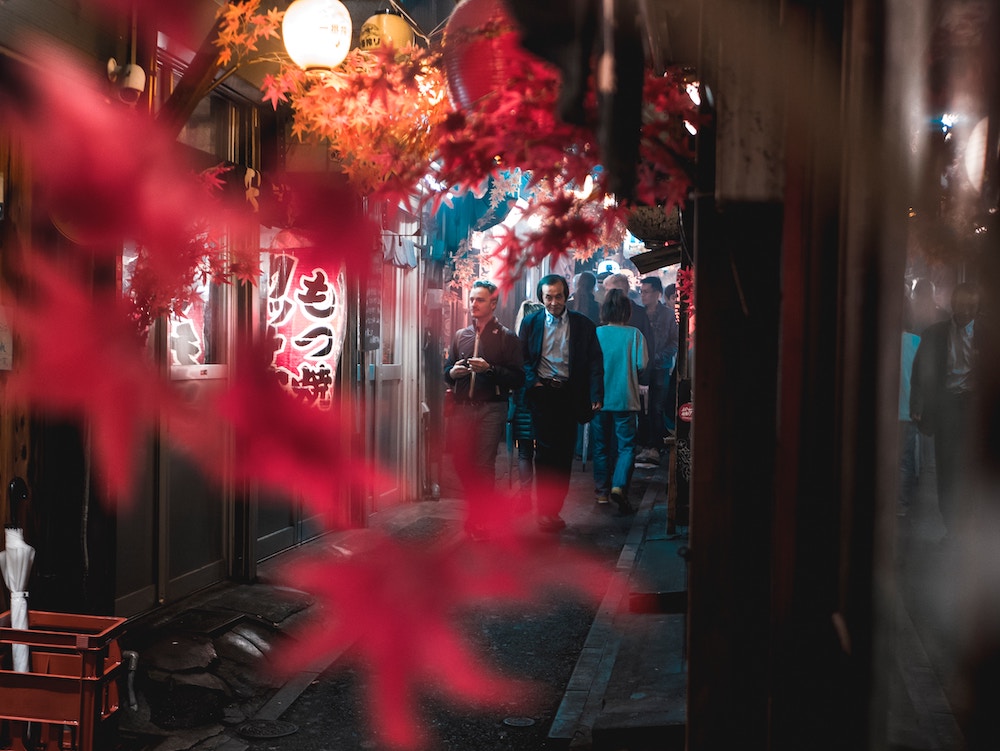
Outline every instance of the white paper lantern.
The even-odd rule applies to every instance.
[[[338,0],[296,0],[287,8],[282,25],[282,37],[289,56],[296,64],[306,70],[330,70],[341,63],[349,50],[352,38],[352,21],[347,8]]]

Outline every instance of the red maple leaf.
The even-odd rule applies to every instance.
[[[271,74],[266,74],[262,82],[261,88],[264,93],[262,100],[265,102],[271,102],[273,109],[277,109],[279,102],[284,102],[288,101],[285,90],[281,87],[281,82]]]
[[[532,683],[504,676],[469,647],[459,619],[471,607],[504,604],[528,605],[545,602],[553,586],[572,589],[596,601],[603,595],[611,578],[605,566],[556,544],[536,532],[532,535],[511,535],[484,544],[432,545],[401,542],[372,531],[372,539],[357,556],[316,559],[288,568],[283,575],[289,585],[312,592],[321,600],[322,620],[306,625],[289,648],[274,662],[291,673],[323,657],[337,657],[349,646],[362,667],[370,672],[368,709],[384,741],[398,748],[414,748],[426,742],[416,709],[423,694],[431,692],[467,706],[531,705],[538,692]]]
[[[223,177],[226,173],[231,172],[234,166],[221,163],[213,167],[203,170],[198,176],[209,189],[213,189],[220,190],[224,188],[225,184]]]
[[[254,481],[283,497],[301,496],[310,510],[321,516],[331,528],[348,527],[350,510],[343,501],[343,489],[350,488],[379,493],[389,484],[378,470],[352,450],[350,421],[335,410],[323,411],[293,396],[280,385],[277,376],[270,367],[271,353],[267,343],[260,343],[239,353],[240,366],[227,387],[184,409],[177,408],[172,413],[171,433],[178,439],[180,446],[212,476],[224,479],[227,469],[238,480]],[[227,445],[219,436],[231,434],[235,448],[232,463],[227,463]]]
[[[64,51],[39,40],[39,56],[49,58],[52,64],[38,69],[26,69],[23,85],[31,94],[18,102],[4,101],[12,89],[0,90],[0,117],[20,138],[38,183],[45,188],[39,194],[41,208],[48,211],[59,230],[77,242],[113,256],[119,254],[122,238],[141,240],[147,247],[160,246],[167,253],[190,236],[191,217],[202,216],[203,194],[193,187],[193,172],[172,135],[163,131],[148,116],[109,103],[90,85],[91,73]],[[73,96],[66,96],[67,86],[73,90]]]
[[[14,328],[22,345],[18,366],[7,382],[8,395],[44,412],[75,420],[92,435],[98,473],[108,485],[111,499],[126,499],[131,485],[136,448],[155,424],[161,410],[169,401],[167,390],[130,320],[116,289],[92,290],[88,278],[70,276],[35,254],[28,270],[28,288],[32,290],[31,298],[16,305]]]

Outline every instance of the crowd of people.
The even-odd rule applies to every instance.
[[[678,345],[675,284],[664,287],[659,275],[646,276],[636,289],[626,273],[596,274],[584,270],[571,281],[553,273],[539,279],[535,299],[522,301],[512,331],[496,319],[499,289],[484,279],[473,283],[467,302],[472,324],[453,333],[444,368],[444,380],[451,390],[453,407],[448,429],[451,449],[466,499],[495,499],[495,467],[498,448],[509,426],[517,454],[517,484],[513,499],[515,514],[535,513],[539,530],[555,534],[566,526],[561,514],[568,490],[575,456],[583,458],[589,442],[596,502],[624,515],[636,512],[628,492],[636,462],[660,463],[673,427],[672,383]],[[486,539],[491,533],[490,503],[470,502],[465,529],[473,539]],[[584,431],[590,439],[580,443]]]
[[[595,503],[628,515],[636,509],[628,493],[636,463],[660,463],[674,429],[678,335],[675,285],[664,286],[660,275],[644,276],[635,287],[629,274],[583,272],[571,281],[554,273],[539,280],[535,299],[523,300],[511,330],[496,318],[499,288],[488,280],[475,281],[467,299],[471,324],[453,333],[444,369],[444,381],[451,388],[454,406],[448,427],[451,449],[466,498],[483,500],[470,504],[466,529],[473,538],[489,537],[498,448],[509,432],[517,458],[515,514],[535,513],[540,530],[556,533],[566,526],[561,515],[575,458],[591,461]],[[939,307],[930,281],[922,280],[906,290],[907,304],[901,342],[899,417],[900,472],[897,514],[905,517],[913,507],[920,477],[933,468],[938,505],[945,529],[953,531],[958,521],[971,430],[970,420],[977,353],[975,326],[981,302],[975,285],[958,283]]]

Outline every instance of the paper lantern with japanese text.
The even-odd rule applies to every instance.
[[[289,57],[300,67],[306,70],[331,70],[342,62],[348,53],[352,36],[352,21],[348,9],[338,0],[294,0],[285,12],[282,22],[282,38]]]
[[[281,384],[297,398],[326,410],[332,406],[332,389],[345,338],[347,313],[345,273],[343,268],[327,268],[322,256],[303,238],[295,232],[283,229],[271,243],[267,280],[267,335],[275,339],[275,351],[272,365]]]
[[[397,10],[386,8],[368,18],[362,26],[359,35],[359,47],[363,50],[369,50],[384,45],[391,45],[398,49],[413,45],[415,41],[415,36],[412,28]]]

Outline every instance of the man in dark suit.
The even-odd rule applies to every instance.
[[[536,469],[544,485],[538,494],[537,507],[539,528],[547,532],[557,532],[566,526],[560,514],[568,488],[578,424],[589,422],[603,403],[604,374],[603,358],[594,323],[582,314],[566,309],[570,286],[564,277],[552,274],[544,277],[538,283],[536,295],[545,308],[522,321],[520,336],[523,352],[525,376],[525,399],[533,417],[536,439]]]
[[[952,532],[958,517],[956,506],[961,495],[960,486],[964,469],[967,465],[970,433],[970,425],[976,358],[975,321],[979,308],[979,293],[973,285],[965,283],[956,286],[951,297],[951,317],[927,327],[921,337],[914,361],[911,379],[910,412],[912,419],[922,433],[934,436],[934,447],[939,509],[946,527]]]

